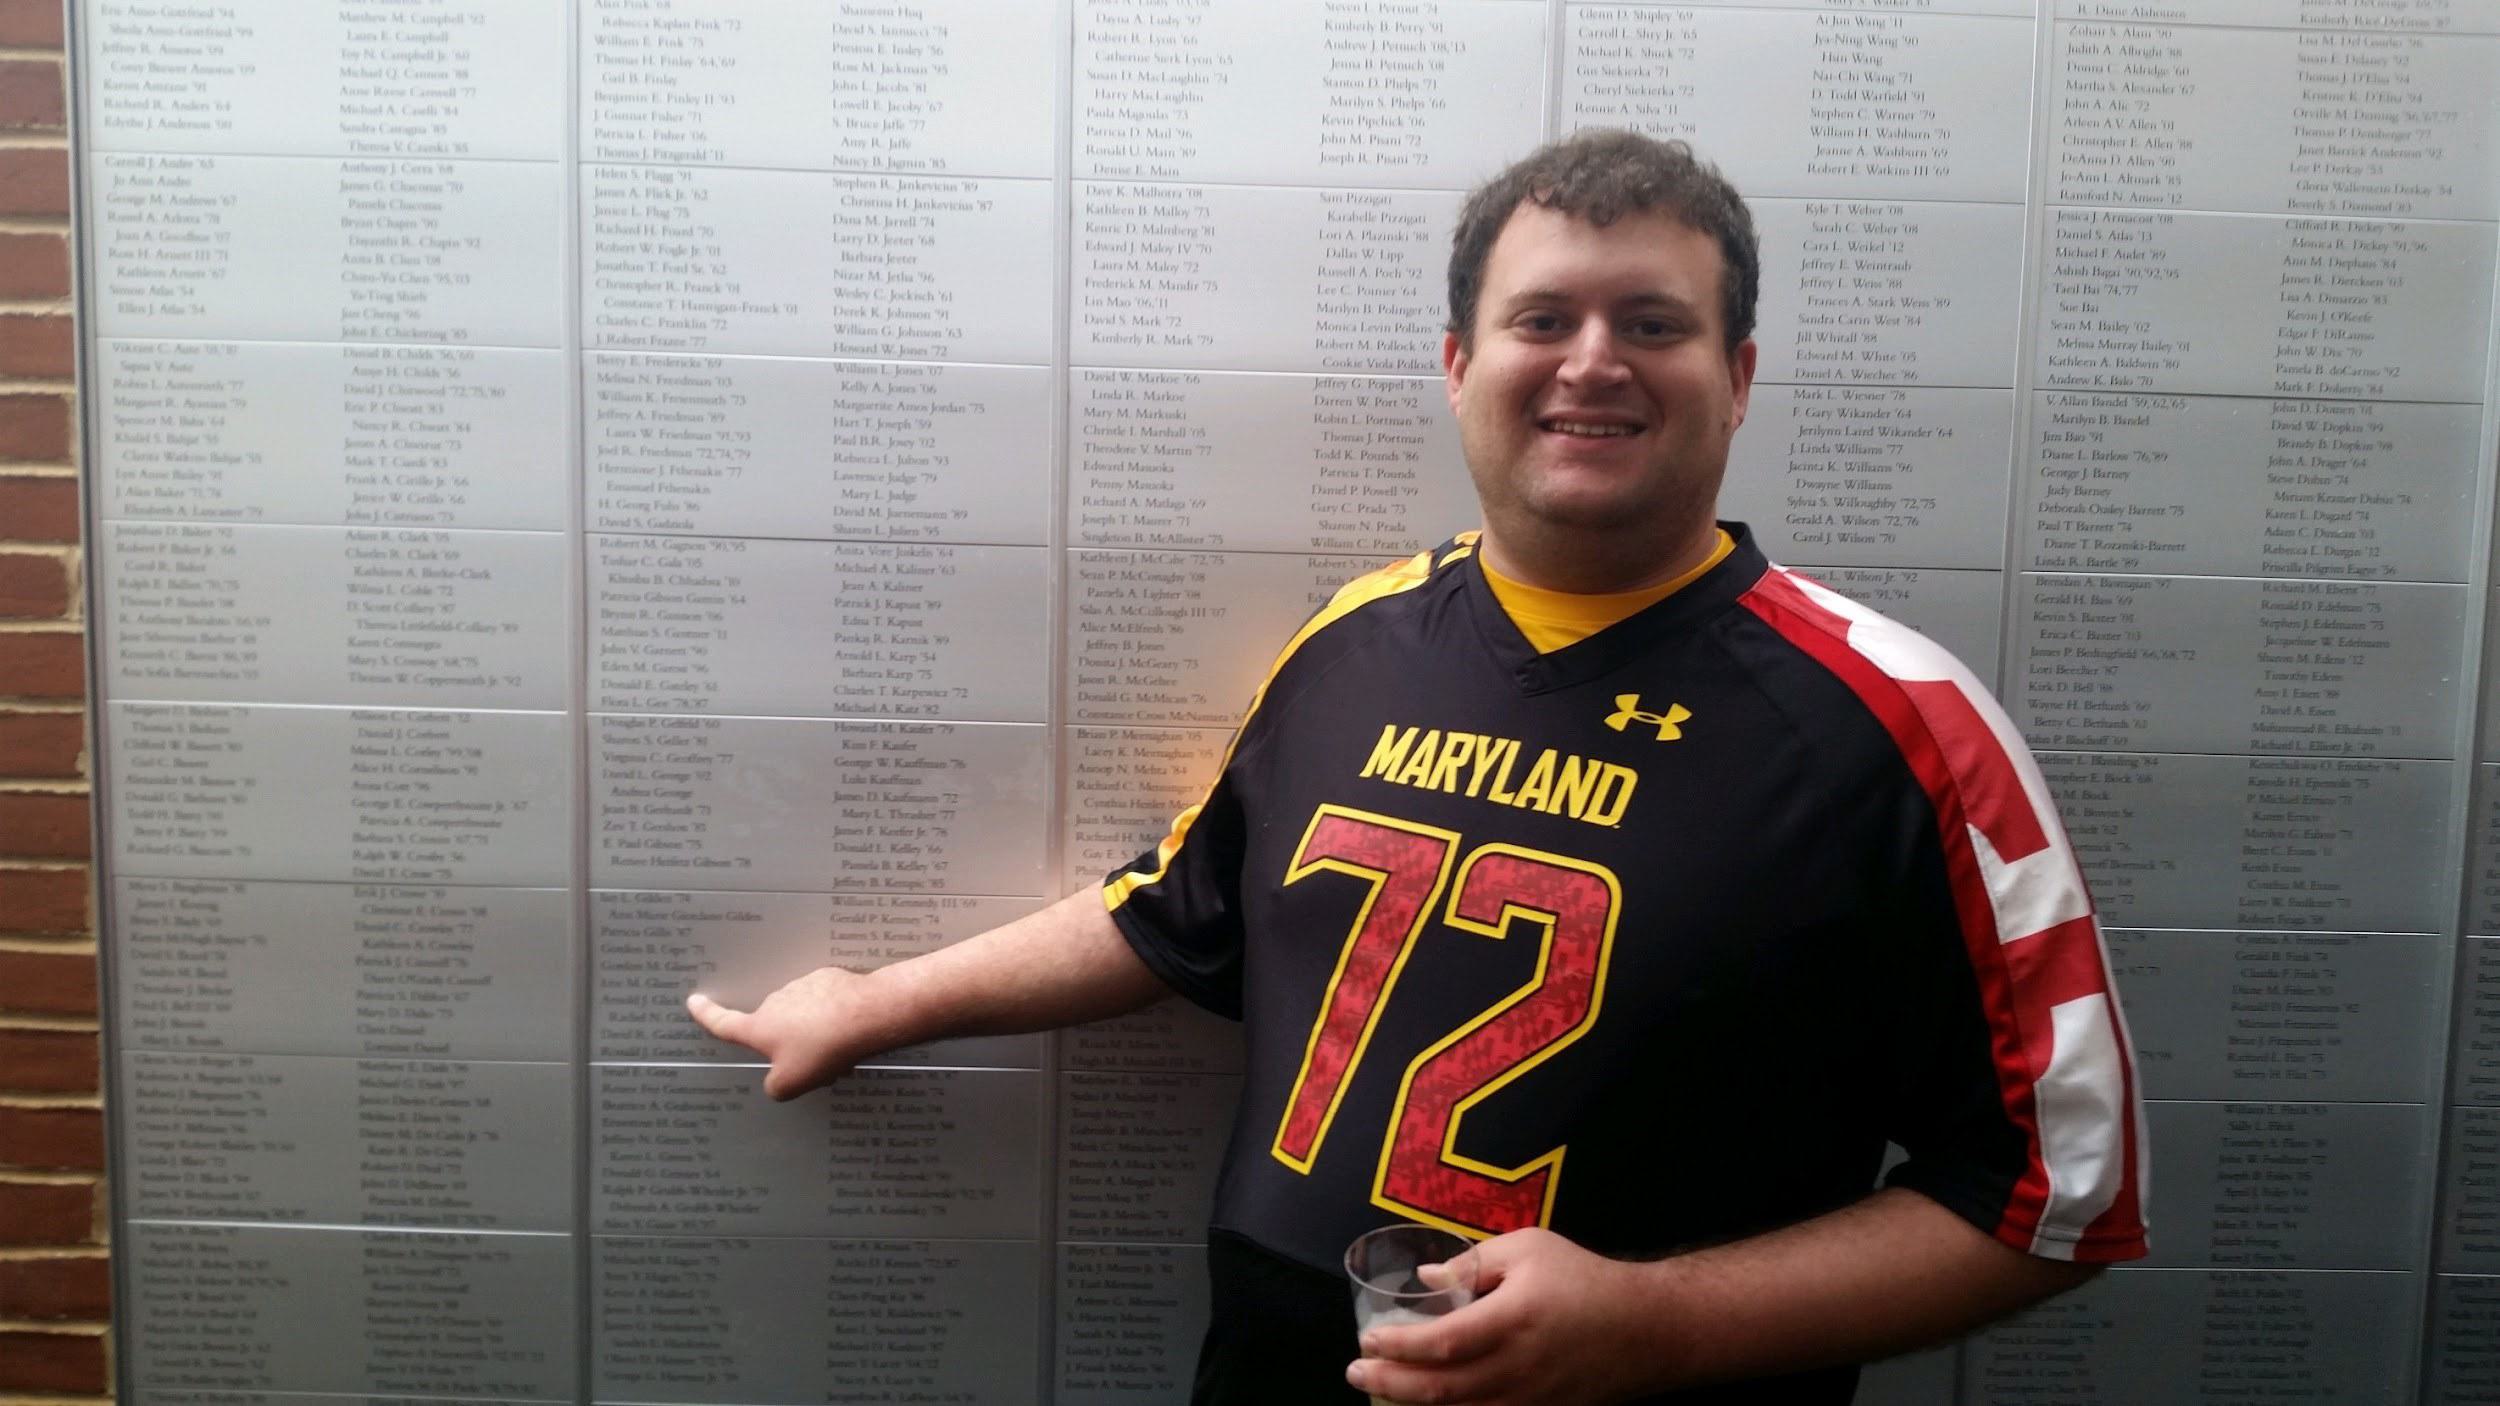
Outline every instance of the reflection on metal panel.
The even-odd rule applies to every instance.
[[[1046,737],[1041,727],[943,722],[873,722],[603,714],[592,718],[593,881],[605,886],[868,890],[1013,895],[1043,894],[1041,825]]]

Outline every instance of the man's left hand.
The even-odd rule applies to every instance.
[[[1660,1323],[1639,1266],[1603,1258],[1548,1230],[1527,1229],[1500,1236],[1474,1248],[1476,1302],[1429,1323],[1375,1327],[1362,1335],[1363,1358],[1348,1369],[1348,1383],[1379,1398],[1419,1406],[1599,1406],[1654,1390],[1666,1364],[1658,1360]]]

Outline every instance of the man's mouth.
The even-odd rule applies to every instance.
[[[1622,422],[1582,420],[1565,417],[1547,417],[1537,422],[1540,429],[1548,432],[1583,437],[1605,438],[1630,436],[1639,432],[1640,425]]]

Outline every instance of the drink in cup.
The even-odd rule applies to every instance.
[[[1345,1266],[1352,1284],[1357,1335],[1373,1326],[1424,1322],[1462,1307],[1474,1300],[1473,1259],[1461,1259],[1472,1246],[1469,1240],[1448,1231],[1415,1224],[1398,1224],[1371,1231],[1357,1238],[1346,1251]],[[1455,1280],[1436,1274],[1437,1287],[1427,1284],[1417,1271],[1427,1265],[1451,1265]],[[1373,1406],[1401,1406],[1387,1398],[1372,1396]]]

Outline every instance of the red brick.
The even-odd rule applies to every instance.
[[[86,1183],[64,1184],[0,1182],[0,1244],[19,1246],[73,1246],[91,1243],[95,1233],[96,1187]]]
[[[101,1110],[89,1108],[47,1108],[0,1104],[0,1163],[26,1170],[102,1172],[105,1159],[104,1127]]]
[[[60,48],[64,45],[63,8],[59,3],[48,3],[44,0],[0,0],[0,45],[23,48]]]
[[[65,298],[71,294],[67,237],[55,234],[30,232],[0,234],[0,297],[22,300]]]
[[[0,1317],[21,1320],[103,1320],[109,1313],[111,1298],[109,1264],[102,1256],[61,1256],[27,1260],[0,1261]]]
[[[0,147],[0,215],[39,217],[66,217],[69,212],[69,188],[67,151],[56,147]]]
[[[66,125],[61,67],[58,61],[37,59],[0,60],[0,126],[24,129],[58,129]]]
[[[0,856],[45,859],[86,859],[91,851],[91,815],[87,797],[76,793],[0,791]]]
[[[86,1017],[97,1015],[96,961],[90,953],[0,950],[0,1010],[18,1013]]]
[[[62,557],[40,552],[0,551],[0,618],[55,620],[68,616],[71,595],[68,565]]]
[[[96,1394],[108,1389],[103,1339],[100,1335],[14,1331],[0,1333],[0,1387],[20,1391]]]
[[[0,375],[26,378],[67,380],[75,374],[75,345],[72,319],[66,315],[37,313],[0,314]]]
[[[0,779],[78,779],[84,775],[85,729],[83,716],[76,713],[0,713]]]
[[[27,461],[56,462],[67,460],[70,450],[71,413],[69,396],[65,393],[21,392],[0,395],[0,459]]]
[[[0,931],[18,935],[80,935],[91,931],[91,887],[88,872],[82,868],[38,868],[34,869],[0,869]]]
[[[74,631],[0,632],[0,695],[43,700],[69,700],[83,698],[85,691],[85,666],[83,638]]]
[[[82,532],[76,479],[71,477],[0,476],[0,540],[66,544],[78,542]]]
[[[84,1094],[97,1092],[99,1080],[98,1036],[89,1032],[0,1028],[0,1086],[26,1092]]]

